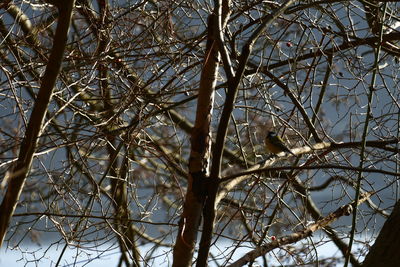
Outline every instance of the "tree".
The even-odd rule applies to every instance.
[[[363,262],[363,266],[367,267],[368,266],[398,266],[400,262],[400,258],[397,252],[393,250],[398,242],[399,233],[397,225],[399,221],[399,203],[398,201],[393,209],[392,213],[386,221],[376,241],[372,247],[366,257],[365,261]]]
[[[397,30],[398,2],[352,1],[179,1],[76,1],[67,38],[65,28],[69,23],[66,1],[28,2],[16,0],[1,3],[0,32],[3,38],[0,51],[1,118],[0,139],[2,186],[0,219],[6,246],[18,249],[29,236],[33,242],[46,242],[46,248],[62,247],[55,265],[66,261],[66,251],[72,249],[91,260],[93,248],[98,258],[115,249],[120,257],[120,263],[129,266],[153,265],[167,259],[166,266],[244,265],[256,263],[311,264],[317,261],[322,265],[341,262],[359,267],[398,198],[399,113],[398,64],[400,34]],[[263,147],[263,139],[270,129],[283,136],[294,155],[268,156]],[[316,248],[326,242],[336,246],[341,255],[321,255]],[[65,51],[56,58],[52,56],[59,43],[66,42]],[[47,252],[32,252],[37,262],[43,261]],[[32,163],[20,165],[28,150]],[[41,100],[42,89],[47,87],[48,98]],[[64,37],[57,33],[64,24]],[[222,243],[230,249],[220,249]]]

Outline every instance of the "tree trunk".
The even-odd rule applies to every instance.
[[[207,45],[204,64],[200,82],[200,84],[195,124],[191,136],[191,152],[189,160],[189,172],[188,187],[182,215],[179,224],[179,228],[173,254],[173,267],[191,266],[199,227],[205,198],[205,182],[209,175],[210,156],[212,139],[211,138],[210,125],[213,108],[214,96],[217,79],[217,74],[219,63],[219,55],[216,42],[214,38],[213,25],[212,20],[209,18]]]
[[[400,201],[398,201],[393,210],[391,214],[384,224],[382,229],[378,237],[368,253],[362,267],[368,267],[383,266],[387,267],[392,266],[400,266],[400,255],[399,251],[400,243]]]
[[[68,31],[72,15],[72,11],[75,0],[70,0],[62,2],[50,2],[58,5],[59,17],[54,39],[53,46],[37,97],[26,130],[24,138],[21,144],[18,159],[14,168],[4,197],[0,207],[0,247],[1,247],[8,229],[9,223],[17,205],[27,177],[29,173],[38,142],[42,131],[46,114],[52,95],[56,80],[60,71],[62,61],[67,41]]]

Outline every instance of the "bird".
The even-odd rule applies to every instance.
[[[265,139],[265,144],[266,150],[272,153],[272,154],[276,155],[282,152],[287,152],[295,156],[295,155],[290,149],[286,147],[282,138],[278,136],[275,132],[271,131],[269,131]]]

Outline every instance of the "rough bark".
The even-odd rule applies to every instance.
[[[400,266],[400,255],[399,251],[400,243],[400,201],[398,201],[393,210],[391,214],[384,224],[382,229],[374,244],[367,255],[365,260],[362,266],[364,267],[387,266],[385,267],[394,266]]]

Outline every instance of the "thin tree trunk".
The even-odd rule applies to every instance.
[[[261,24],[250,37],[244,46],[238,61],[238,68],[235,74],[233,72],[232,67],[228,65],[231,63],[224,59],[224,65],[228,79],[228,88],[223,110],[218,127],[215,145],[213,151],[213,159],[210,177],[211,181],[207,183],[209,196],[208,194],[205,206],[207,210],[204,211],[204,224],[201,240],[201,245],[199,249],[199,254],[197,267],[202,267],[207,266],[207,260],[210,248],[215,219],[215,210],[218,204],[216,201],[218,193],[221,169],[222,155],[228,130],[229,121],[233,110],[239,86],[241,82],[254,44],[262,32],[292,4],[295,0],[288,0],[277,9],[269,16],[267,16]]]
[[[57,2],[58,4],[59,16],[52,51],[50,55],[47,67],[43,77],[41,86],[37,96],[25,134],[24,138],[21,144],[18,160],[11,174],[6,193],[2,201],[0,208],[0,247],[2,246],[10,221],[16,207],[27,177],[30,170],[33,158],[42,129],[48,106],[50,102],[55,84],[59,73],[67,41],[67,36],[75,0]]]
[[[198,100],[195,124],[191,136],[191,152],[189,160],[189,172],[188,187],[182,214],[179,224],[179,228],[173,254],[173,267],[191,266],[198,230],[200,224],[204,201],[206,196],[205,182],[209,175],[210,156],[212,139],[211,138],[210,125],[213,107],[215,89],[217,78],[217,72],[219,64],[219,58],[218,47],[215,38],[212,14],[209,19],[208,28],[208,37],[204,62],[200,83]]]

